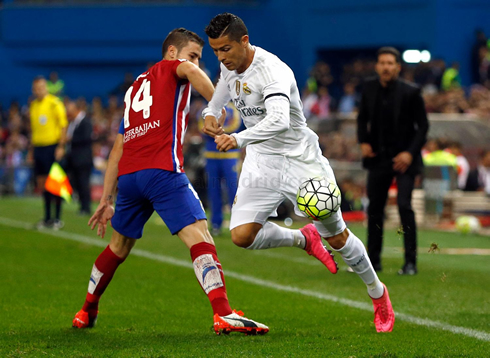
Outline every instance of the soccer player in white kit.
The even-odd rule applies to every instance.
[[[286,197],[294,204],[296,212],[300,213],[296,203],[296,193],[301,183],[312,177],[325,177],[334,182],[335,177],[327,159],[322,156],[317,135],[307,127],[295,78],[291,69],[275,55],[249,43],[248,31],[242,20],[233,14],[224,13],[215,16],[205,30],[211,47],[221,63],[221,75],[212,99],[202,114],[205,119],[204,132],[214,137],[218,149],[225,152],[230,149],[246,147],[246,154],[232,211],[230,225],[232,241],[239,246],[251,250],[281,247],[300,247],[318,259],[333,273],[337,272],[336,263],[322,242],[322,236],[365,283],[374,306],[375,314],[374,323],[378,332],[392,332],[395,317],[386,286],[380,282],[372,266],[363,243],[347,228],[340,211],[322,221],[316,221],[299,230],[283,228],[267,220],[269,216],[273,216],[278,206]],[[247,129],[230,135],[224,134],[218,120],[222,109],[231,99],[241,115]]]

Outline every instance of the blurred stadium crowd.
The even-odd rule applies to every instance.
[[[341,122],[355,120],[360,98],[360,93],[364,79],[375,75],[375,58],[371,59],[357,59],[344,64],[342,72],[338,75],[332,74],[329,64],[323,61],[317,62],[310,72],[309,77],[302,89],[304,112],[311,126],[318,132],[323,153],[330,160],[355,163],[360,161],[360,154],[355,128],[351,126],[343,127]],[[435,59],[425,63],[411,64],[403,64],[401,77],[420,86],[428,113],[465,114],[461,118],[475,118],[490,124],[490,42],[483,32],[478,32],[472,54],[472,85],[466,87],[462,86],[458,71],[460,66],[456,63],[447,63],[441,59]],[[33,189],[33,179],[29,169],[33,159],[28,156],[30,130],[29,104],[33,97],[27,98],[29,92],[26,88],[26,97],[13,102],[8,105],[0,104],[0,194],[22,194]],[[133,73],[126,73],[121,83],[114,85],[114,90],[109,93],[101,93],[99,97],[89,99],[82,97],[76,98],[79,108],[90,115],[93,126],[94,179],[93,184],[101,183],[107,158],[117,133],[124,110],[123,98],[126,91],[131,85],[135,77]],[[193,100],[186,142],[188,148],[193,146],[193,154],[186,163],[186,167],[196,171],[198,176],[202,160],[197,159],[201,143],[198,123],[202,101]],[[342,182],[344,194],[349,204],[344,209],[361,209],[363,205],[363,186],[348,178]],[[63,90],[64,84],[55,71],[49,75],[48,90],[66,101]],[[428,145],[426,151],[432,151]]]

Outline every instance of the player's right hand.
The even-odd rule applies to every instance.
[[[107,222],[113,217],[114,213],[114,207],[107,202],[100,202],[96,210],[91,218],[89,219],[88,224],[92,230],[98,225],[97,231],[97,235],[104,239],[107,227]]]
[[[206,116],[204,120],[203,133],[210,136],[214,138],[217,136],[215,135],[220,135],[224,133],[223,129],[214,116]]]

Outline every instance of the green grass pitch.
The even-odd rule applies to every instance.
[[[321,264],[301,250],[292,248],[248,252],[233,245],[228,232],[215,238],[219,257],[225,271],[229,299],[232,307],[243,310],[247,316],[269,325],[270,331],[266,336],[246,336],[238,334],[217,337],[212,330],[212,312],[206,297],[199,286],[193,272],[188,249],[154,216],[146,226],[144,235],[128,259],[119,269],[101,301],[98,324],[93,330],[71,329],[71,320],[83,303],[93,262],[109,241],[99,239],[86,225],[88,218],[76,216],[76,204],[64,205],[65,228],[59,232],[33,230],[29,227],[41,217],[41,198],[0,198],[0,357],[338,357],[489,357],[490,351],[490,237],[431,231],[419,231],[419,275],[411,277],[399,277],[396,273],[402,264],[402,240],[395,230],[387,230],[383,258],[384,271],[378,276],[388,286],[397,318],[393,333],[381,334],[375,332],[371,303],[363,283],[356,275],[345,272],[346,266],[336,254],[341,269],[337,275],[330,274]],[[449,248],[477,248],[479,255],[468,255],[463,251],[449,254]],[[350,227],[364,241],[367,231],[361,226]],[[428,252],[433,242],[439,246],[440,251]]]

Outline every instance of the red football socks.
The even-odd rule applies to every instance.
[[[97,315],[99,300],[112,279],[116,270],[121,263],[125,260],[114,254],[108,245],[102,253],[98,256],[93,267],[89,284],[89,288],[84,305],[82,309],[87,312],[92,319]]]
[[[221,265],[218,259],[216,249],[214,245],[202,241],[201,243],[193,245],[190,249],[191,256],[197,278],[202,288],[207,295],[212,307],[214,314],[218,314],[220,316],[225,316],[232,313],[227,297],[224,276]]]

